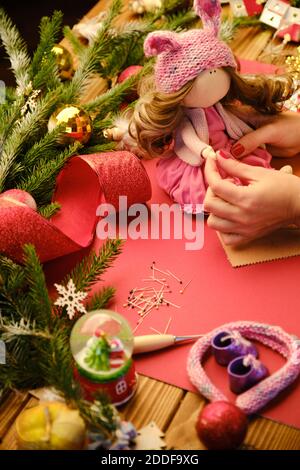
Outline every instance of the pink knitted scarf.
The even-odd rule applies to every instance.
[[[203,368],[201,363],[205,354],[211,345],[211,341],[214,336],[222,331],[237,331],[242,334],[245,338],[256,340],[270,347],[285,357],[287,360],[286,364],[270,376],[237,397],[235,405],[247,414],[251,414],[255,413],[263,407],[281,391],[291,384],[298,376],[300,372],[300,339],[285,332],[281,327],[247,321],[240,321],[226,324],[212,331],[201,338],[194,344],[189,354],[187,366],[187,371],[190,379],[193,384],[199,391],[203,395],[210,401],[228,401],[227,397],[211,382]]]

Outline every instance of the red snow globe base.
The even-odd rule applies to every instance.
[[[74,377],[80,385],[85,399],[92,401],[99,392],[106,393],[114,405],[121,405],[128,401],[134,394],[137,384],[137,377],[132,359],[133,343],[133,335],[129,325],[125,319],[118,314],[112,311],[103,309],[94,311],[82,316],[75,324],[72,330],[70,341],[73,357],[75,362],[74,373]]]
[[[96,394],[100,392],[105,393],[109,396],[110,400],[115,406],[119,406],[127,402],[135,393],[137,386],[137,376],[133,361],[131,361],[130,367],[124,375],[106,382],[98,383],[89,379],[81,374],[78,369],[75,368],[74,373],[75,378],[80,385],[85,399],[92,402]]]

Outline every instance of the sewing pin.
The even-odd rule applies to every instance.
[[[192,279],[189,281],[188,282],[183,288],[183,289],[180,290],[180,294],[183,294],[185,290],[190,284],[192,281]]]

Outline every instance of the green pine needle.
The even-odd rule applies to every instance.
[[[100,280],[105,271],[112,265],[116,258],[121,252],[122,241],[118,239],[116,240],[107,240],[104,244],[99,254],[92,253],[82,261],[78,263],[68,276],[64,279],[63,284],[66,285],[71,278],[73,281],[78,290],[89,291],[96,282]]]
[[[53,203],[48,204],[39,208],[39,212],[44,218],[49,219],[53,216],[61,209],[61,205],[57,202],[53,202]]]
[[[52,315],[52,308],[44,275],[41,264],[33,246],[29,244],[24,246],[24,269],[25,275],[29,288],[28,296],[31,302],[32,307],[35,320],[38,322],[38,325],[47,325]]]
[[[89,311],[99,309],[106,308],[112,300],[115,294],[116,290],[114,287],[104,287],[101,291],[94,294],[88,302],[86,306],[87,311]]]
[[[65,26],[63,29],[64,37],[69,41],[76,56],[80,58],[84,52],[86,48],[78,38],[73,32],[69,26]]]

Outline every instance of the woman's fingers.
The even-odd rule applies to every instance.
[[[267,169],[246,164],[232,158],[225,158],[221,155],[217,154],[217,163],[218,167],[224,170],[229,177],[235,177],[239,178],[243,180],[252,181],[256,181],[262,177],[266,174],[270,172],[270,169]],[[236,187],[239,188],[243,191],[244,187],[238,186]]]
[[[251,240],[247,239],[241,235],[233,233],[221,233],[219,234],[224,244],[228,246],[235,246],[239,245],[244,244],[250,241]]]
[[[211,188],[214,194],[218,196],[228,202],[233,204],[237,203],[244,193],[243,189],[245,188],[236,185],[232,182],[221,177],[217,165],[217,161],[224,160],[224,158],[217,155],[217,160],[210,158],[206,159],[205,170],[205,174],[206,180],[208,184]]]
[[[256,149],[263,144],[269,144],[275,143],[278,138],[278,133],[276,133],[276,127],[271,124],[267,124],[245,135],[238,141],[234,145],[231,150],[232,155],[237,158],[240,158],[250,153]]]
[[[236,225],[238,225],[234,222],[218,217],[213,214],[212,214],[208,217],[207,221],[207,225],[211,228],[215,230],[219,231],[223,233],[235,233]]]
[[[239,218],[238,216],[239,212],[238,208],[214,195],[214,194],[210,187],[207,190],[204,202],[204,208],[205,212],[212,213],[218,217],[225,218],[229,220],[234,221],[238,220]]]

